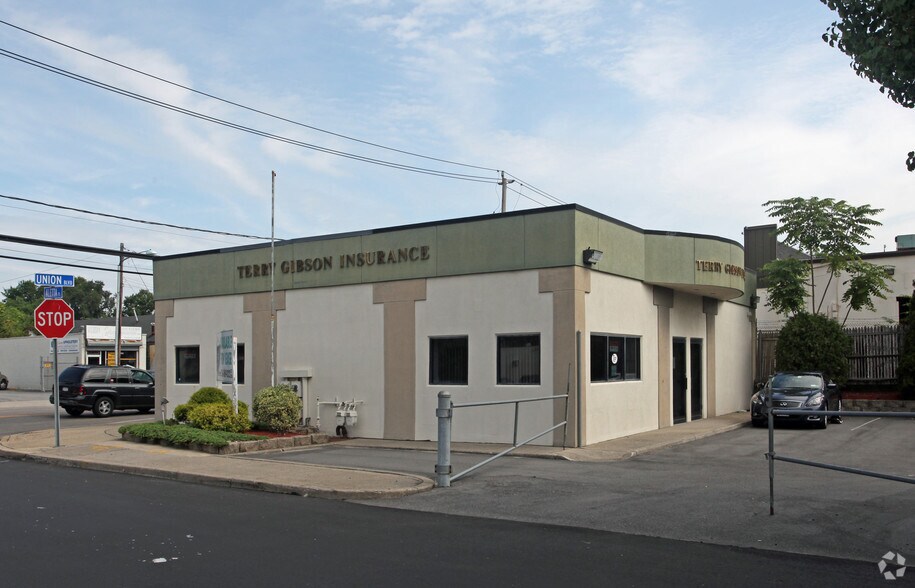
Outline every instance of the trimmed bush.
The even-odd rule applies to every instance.
[[[218,403],[207,403],[194,405],[188,412],[187,418],[190,425],[197,428],[210,431],[225,431],[239,433],[251,429],[251,424],[247,415],[247,406],[242,413],[242,403],[239,403],[239,413],[235,414],[232,404]]]
[[[801,312],[790,318],[780,332],[776,348],[776,370],[781,371],[820,371],[839,384],[843,384],[847,379],[849,368],[848,357],[852,350],[852,340],[843,330],[838,322],[822,315]]]
[[[181,422],[186,422],[190,421],[189,412],[196,406],[204,404],[225,404],[232,405],[232,398],[224,391],[215,387],[203,387],[198,390],[192,395],[187,403],[176,406],[173,410],[173,416],[176,421]],[[244,415],[247,419],[250,415],[248,405],[239,399],[238,406],[239,415]]]
[[[231,399],[226,392],[219,388],[213,387],[202,387],[192,394],[187,404],[225,403],[231,403]]]
[[[262,428],[277,432],[286,432],[296,427],[300,421],[302,408],[302,401],[294,390],[288,385],[282,384],[277,386],[264,388],[257,392],[253,399],[254,421]]]
[[[222,447],[233,441],[242,441],[263,439],[263,436],[250,435],[220,431],[206,431],[185,425],[168,425],[160,423],[142,423],[138,424],[121,426],[118,430],[121,434],[127,433],[143,439],[166,440],[173,445],[188,445],[192,443]]]

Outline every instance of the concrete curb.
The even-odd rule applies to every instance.
[[[241,473],[229,476],[156,467],[107,463],[102,461],[49,455],[30,450],[15,449],[5,445],[11,436],[0,437],[0,457],[66,467],[80,468],[96,471],[125,474],[229,488],[261,491],[310,497],[343,500],[364,500],[400,497],[434,489],[434,482],[430,479],[412,474],[382,471],[376,472],[351,468],[320,466],[304,466],[313,472],[345,470],[357,474],[364,473],[394,477],[409,480],[412,485],[401,488],[329,488],[305,483],[271,482],[260,479],[245,478]],[[248,460],[276,464],[267,460],[259,460],[251,454],[247,456],[237,455],[201,457],[205,459]],[[365,486],[372,486],[372,482],[367,482]],[[291,467],[287,465],[278,467]]]

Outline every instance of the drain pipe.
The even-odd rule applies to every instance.
[[[582,361],[581,348],[582,344],[581,331],[576,331],[576,441],[577,439],[576,447],[582,447],[582,377]]]

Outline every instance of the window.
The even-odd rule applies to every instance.
[[[199,346],[188,346],[184,347],[176,347],[176,383],[189,383],[198,384],[200,367],[199,360]]]
[[[245,345],[240,342],[237,346],[237,384],[245,384]]]
[[[528,335],[497,335],[497,384],[504,385],[540,385],[540,334],[530,334]]]
[[[640,338],[614,335],[592,334],[590,339],[591,351],[591,382],[634,380],[640,379]]]
[[[438,337],[430,338],[430,350],[429,381],[430,385],[466,385],[468,381],[468,336],[458,336],[456,337]]]
[[[153,380],[151,376],[147,372],[134,370],[132,372],[132,379],[133,383],[138,384],[152,384]]]

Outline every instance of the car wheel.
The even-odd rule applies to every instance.
[[[8,383],[6,380],[2,380],[1,382],[0,380],[0,390],[4,390],[7,389]]]
[[[108,397],[101,397],[96,400],[92,410],[94,415],[102,418],[110,416],[114,409],[114,405],[112,399]]]
[[[817,424],[818,429],[825,429],[828,427],[828,423],[829,419],[825,414],[821,416],[820,420]]]
[[[81,415],[84,411],[84,410],[80,408],[76,408],[68,407],[69,408],[65,408],[66,413],[72,417],[77,417]]]

